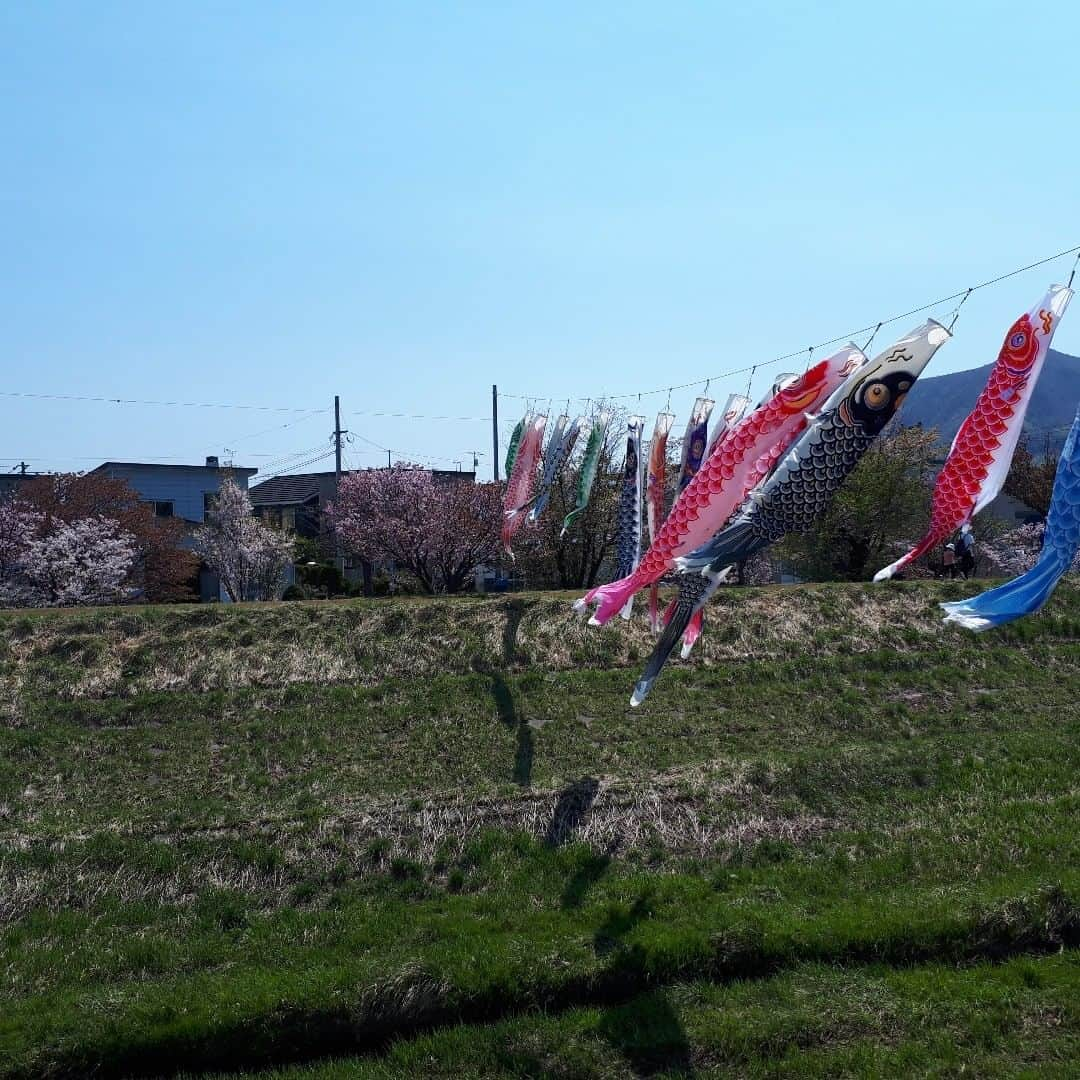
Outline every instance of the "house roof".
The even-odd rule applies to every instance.
[[[253,506],[295,506],[318,500],[320,492],[320,478],[328,474],[296,474],[273,477],[252,487],[248,492]]]
[[[152,462],[137,462],[107,461],[90,471],[95,473],[117,468],[137,468],[172,471],[191,471],[221,473],[226,472],[248,476],[256,475],[258,468],[222,465],[214,466],[190,464],[168,464]]]

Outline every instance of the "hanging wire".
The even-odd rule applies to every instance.
[[[1080,252],[1078,252],[1069,276],[1067,287],[1071,288],[1075,275],[1078,264],[1080,264]]]
[[[948,327],[949,332],[951,333],[959,317],[960,310],[965,302],[974,290],[970,287],[964,294],[952,312],[952,318]]]
[[[862,347],[860,351],[866,354],[869,348],[883,324],[879,322],[870,335],[870,336]]]
[[[752,381],[757,369],[757,365],[753,365],[750,369],[750,373],[748,377],[746,393],[745,395],[747,399],[749,399],[751,390]]]
[[[1077,255],[1077,264],[1080,265],[1080,244],[977,284],[969,288],[934,300],[886,318],[877,323],[858,328],[818,344],[815,348],[822,348],[847,341],[872,331],[871,338],[883,327],[953,301],[964,299],[972,293],[999,283],[1069,255]],[[752,377],[758,367],[766,367],[802,356],[806,350],[800,349],[794,352],[777,356],[770,360],[725,371],[705,378],[699,377],[671,387],[662,387],[650,390],[606,395],[610,399],[624,399],[659,394],[688,388],[705,382],[706,388],[711,382],[750,372]],[[523,399],[525,395],[499,392],[501,397]],[[1078,266],[1074,266],[1070,282]]]

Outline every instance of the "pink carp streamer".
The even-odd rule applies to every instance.
[[[807,412],[824,402],[867,358],[856,346],[850,345],[812,367],[730,429],[684,491],[680,493],[669,516],[636,570],[622,579],[594,589],[575,603],[575,610],[584,611],[594,603],[597,607],[589,625],[603,625],[638,591],[658,580],[674,566],[675,559],[696,549],[720,530],[753,488],[771,472],[777,461],[807,426]]]
[[[657,415],[650,444],[646,488],[647,523],[650,545],[655,541],[665,519],[665,491],[667,447],[671,428],[675,418],[671,412],[665,410]],[[654,582],[650,588],[649,597],[649,617],[654,633],[659,630],[658,599],[658,585]]]
[[[523,522],[531,502],[547,419],[546,415],[526,416],[522,433],[507,486],[504,505],[504,513],[501,537],[504,550],[513,558],[511,542]]]
[[[988,381],[973,409],[959,429],[934,487],[930,523],[926,534],[913,549],[874,576],[876,582],[887,580],[930,550],[968,522],[997,496],[1005,481],[1022,428],[1027,409],[1057,325],[1073,294],[1066,286],[1053,286],[1039,303],[1010,327]]]
[[[705,457],[707,442],[708,422],[715,403],[711,398],[701,396],[696,399],[683,439],[682,455],[678,480],[678,492],[684,490],[699,469]]]

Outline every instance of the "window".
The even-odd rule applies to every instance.
[[[203,506],[204,518],[216,509],[218,500],[218,492],[203,492]]]
[[[168,518],[174,516],[174,505],[172,501],[154,501],[153,504],[155,516],[161,518]]]

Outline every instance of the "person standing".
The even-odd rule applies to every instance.
[[[966,579],[974,575],[975,563],[975,551],[974,540],[969,523],[962,527],[958,540],[959,554],[959,567],[962,577]]]
[[[943,558],[943,575],[949,578],[955,578],[957,570],[956,563],[956,553],[954,544],[950,543],[945,546]]]

